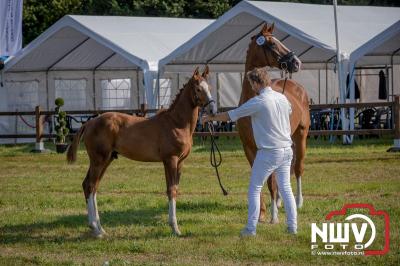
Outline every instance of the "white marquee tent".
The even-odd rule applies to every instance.
[[[171,18],[130,17],[101,16],[65,16],[53,25],[23,49],[14,57],[7,61],[2,74],[2,82],[4,86],[0,87],[0,111],[33,111],[36,105],[41,105],[44,110],[54,110],[54,99],[61,96],[65,101],[65,110],[122,109],[139,109],[141,103],[147,102],[150,109],[155,106],[154,86],[157,75],[158,61],[212,22],[214,20]],[[4,134],[26,133],[34,131],[28,125],[33,122],[33,117],[0,117],[0,131]]]
[[[242,1],[210,25],[169,55],[160,61],[158,69],[166,71],[180,71],[188,65],[208,64],[213,71],[224,72],[243,72],[247,48],[251,37],[259,32],[264,22],[275,23],[275,36],[283,42],[288,48],[296,53],[303,63],[303,70],[293,76],[308,89],[310,98],[316,102],[321,103],[321,85],[325,85],[325,103],[337,101],[345,102],[347,91],[345,78],[342,78],[342,83],[339,87],[336,71],[336,42],[333,9],[332,5],[324,5],[252,1]],[[354,102],[354,92],[355,67],[378,66],[386,71],[386,79],[391,80],[392,94],[400,94],[400,79],[395,80],[394,67],[399,72],[400,57],[398,53],[400,46],[400,8],[361,6],[338,6],[338,16],[339,40],[343,77],[350,72],[350,99]],[[358,81],[363,83],[364,90],[361,99],[365,101],[376,101],[378,93],[378,75],[369,73],[363,76],[363,70],[358,70]],[[228,93],[231,99],[239,99],[242,75],[236,78],[236,82],[232,82],[233,78],[226,84],[228,88],[218,88],[225,99]],[[350,128],[354,128],[354,110],[350,109]],[[342,119],[345,123],[344,128],[349,126],[342,110]],[[271,73],[273,77],[279,77],[279,72]],[[374,75],[374,79],[368,78],[364,78],[368,75]],[[388,71],[389,66],[391,70],[391,76]]]
[[[279,39],[290,49],[296,53],[303,63],[303,69],[314,69],[314,71],[303,71],[293,76],[311,89],[310,95],[319,95],[314,98],[314,102],[321,102],[321,86],[325,85],[325,103],[333,102],[337,97],[338,87],[336,75],[331,69],[335,69],[336,53],[333,7],[329,5],[299,4],[295,3],[242,1],[210,25],[169,55],[160,61],[159,68],[165,71],[181,71],[189,65],[206,64],[210,65],[213,71],[222,72],[243,72],[246,52],[251,37],[260,31],[264,22],[275,23],[275,36]],[[383,44],[382,39],[399,33],[400,8],[396,8],[361,6],[338,6],[339,37],[344,69],[348,71],[350,55],[353,63],[357,60],[357,66],[391,64],[390,59],[386,56],[400,47],[398,36]],[[381,43],[381,52],[369,49]],[[394,58],[393,64],[399,64],[400,58],[397,54]],[[364,97],[364,101],[370,101],[372,97]],[[239,82],[236,82],[235,87],[240,86]],[[222,92],[228,93],[223,87]],[[238,99],[237,95],[230,97]],[[231,92],[238,93],[238,89]],[[322,71],[330,68],[331,71]],[[332,97],[327,98],[330,92]]]
[[[190,76],[195,66],[209,64],[212,70],[211,81],[219,107],[237,106],[243,77],[245,56],[250,37],[259,32],[264,22],[275,22],[275,36],[298,55],[303,63],[303,70],[292,76],[308,89],[310,98],[317,103],[335,103],[340,96],[335,63],[336,57],[333,6],[325,5],[242,1],[214,22],[209,20],[166,18],[88,16],[66,16],[51,27],[7,63],[2,76],[4,87],[0,87],[0,111],[31,110],[38,104],[47,109],[52,110],[55,97],[65,97],[67,110],[139,108],[139,104],[147,102],[149,108],[167,106],[174,94]],[[400,58],[399,54],[400,8],[348,6],[338,6],[339,35],[343,69],[359,82],[361,89],[361,101],[375,101],[377,97],[377,77],[376,70],[352,69],[367,66],[376,65],[385,70],[387,79],[392,86],[392,94],[400,94],[400,79],[393,74],[399,72]],[[26,126],[18,120],[4,119],[0,121],[0,132],[22,132]],[[271,75],[278,78],[281,72],[275,71]]]

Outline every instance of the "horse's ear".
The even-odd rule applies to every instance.
[[[265,22],[261,31],[263,34],[267,34],[268,32],[268,28],[269,30],[267,22]]]
[[[209,69],[208,65],[206,65],[204,70],[202,74],[202,77],[205,79],[207,79],[209,74]]]
[[[196,80],[198,80],[200,77],[199,71],[199,67],[196,67],[196,68],[193,74],[193,78]]]
[[[271,24],[271,26],[268,26],[267,22],[265,22],[263,27],[262,29],[262,33],[265,34],[272,34],[274,29],[274,23]]]
[[[272,24],[269,28],[269,33],[272,34],[274,30],[274,25],[275,25],[273,22]]]

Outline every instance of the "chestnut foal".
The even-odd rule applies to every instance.
[[[180,235],[176,217],[176,197],[183,163],[191,151],[192,145],[192,137],[198,118],[199,107],[209,105],[212,113],[216,112],[215,104],[211,96],[210,88],[207,82],[209,71],[207,66],[201,76],[197,68],[191,78],[177,96],[175,100],[167,110],[162,111],[150,118],[136,117],[121,113],[109,112],[89,121],[80,128],[68,150],[67,157],[68,162],[73,163],[76,159],[77,150],[82,137],[89,157],[90,165],[86,177],[82,184],[87,205],[89,226],[94,237],[102,237],[105,233],[100,223],[96,198],[96,194],[100,181],[106,170],[117,154],[121,155],[133,160],[147,162],[163,162],[167,186],[167,193],[169,200],[169,223],[174,234]]]

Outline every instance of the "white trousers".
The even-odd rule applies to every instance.
[[[258,150],[252,169],[248,194],[248,219],[247,230],[251,232],[255,232],[258,221],[260,209],[260,193],[265,182],[270,175],[275,171],[277,178],[278,188],[283,200],[287,218],[287,225],[290,230],[297,230],[297,212],[295,200],[292,191],[290,183],[290,174],[291,162],[293,155],[292,147],[287,148],[271,149],[272,150],[262,149]]]

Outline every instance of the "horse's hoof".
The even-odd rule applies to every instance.
[[[279,219],[277,218],[273,218],[270,220],[270,224],[278,224],[279,223]]]
[[[303,204],[303,198],[302,197],[300,198],[296,198],[296,202],[297,208],[298,209],[302,208]]]
[[[265,215],[260,215],[259,218],[258,222],[261,223],[265,223],[266,221],[267,220]]]
[[[276,204],[277,208],[281,208],[282,206],[282,201],[280,198],[276,200]]]

